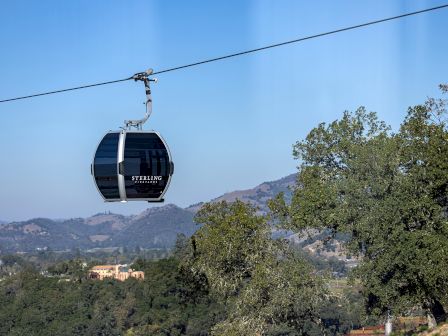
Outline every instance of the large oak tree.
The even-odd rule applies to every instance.
[[[389,311],[393,314],[401,314],[416,306],[427,310],[437,321],[445,320],[448,284],[448,134],[447,113],[444,100],[429,99],[426,103],[410,108],[397,133],[392,133],[390,128],[373,113],[367,113],[363,107],[353,113],[345,112],[342,118],[329,124],[321,123],[309,133],[305,140],[297,142],[294,146],[294,157],[300,161],[297,183],[291,204],[286,204],[280,194],[270,207],[283,225],[298,232],[317,229],[332,235],[339,233],[348,234],[347,250],[360,257],[361,262],[355,273],[363,283],[367,306],[371,313],[381,315]],[[442,92],[448,88],[442,85]]]

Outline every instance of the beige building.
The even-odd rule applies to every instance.
[[[125,265],[98,265],[93,267],[89,271],[89,278],[102,280],[105,278],[113,278],[118,280],[123,281],[131,277],[143,280],[144,278],[144,272],[140,271],[135,271]]]

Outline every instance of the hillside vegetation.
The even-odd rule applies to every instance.
[[[196,231],[198,227],[193,220],[194,215],[204,203],[199,203],[183,209],[173,204],[150,208],[137,215],[127,216],[109,213],[100,213],[87,218],[77,218],[57,221],[45,218],[38,218],[20,222],[0,223],[0,253],[23,252],[32,252],[38,250],[45,250],[60,251],[76,249],[82,250],[96,248],[121,247],[132,249],[139,247],[148,249],[161,248],[173,248],[178,233],[189,237]],[[238,198],[255,206],[263,213],[267,212],[267,201],[280,192],[284,193],[288,198],[292,194],[290,188],[294,183],[296,174],[292,174],[288,176],[272,182],[265,182],[256,187],[251,189],[232,192],[216,198],[211,202],[228,201],[234,201]]]

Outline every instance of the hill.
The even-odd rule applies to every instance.
[[[172,204],[164,206],[148,209],[139,215],[132,218],[128,226],[113,236],[111,240],[106,242],[113,246],[119,246],[136,247],[136,246],[157,248],[170,247],[174,245],[178,234],[182,233],[189,237],[197,230],[197,226],[193,220],[194,214]]]
[[[0,252],[30,252],[38,250],[57,250],[86,249],[102,247],[127,247],[131,248],[138,246],[145,248],[163,248],[172,247],[178,234],[184,234],[189,237],[196,231],[197,227],[193,220],[194,215],[203,203],[199,203],[183,209],[173,204],[149,208],[137,215],[127,216],[110,213],[100,213],[87,218],[76,218],[65,220],[54,220],[46,218],[38,218],[25,221],[0,224]],[[265,182],[251,189],[229,192],[212,200],[214,202],[223,200],[231,202],[239,199],[250,203],[258,207],[262,213],[267,211],[266,201],[280,192],[285,192],[287,199],[291,196],[290,188],[295,182],[295,173],[275,181]]]
[[[129,247],[139,246],[149,248],[160,248],[173,246],[178,232],[189,236],[194,233],[196,226],[193,221],[193,213],[173,205],[167,205],[160,207],[148,209],[136,216],[126,216],[114,214],[98,214],[84,219],[80,218],[58,221],[45,218],[37,218],[22,222],[14,222],[0,226],[0,252],[31,252],[37,250],[55,250],[88,249],[98,247],[124,246]]]
[[[230,192],[211,200],[211,202],[216,202],[223,201],[232,202],[238,199],[251,204],[259,208],[261,212],[266,213],[268,210],[267,205],[267,201],[276,195],[281,192],[285,193],[285,198],[289,201],[292,195],[291,190],[295,183],[296,174],[292,174],[277,180],[263,183],[251,189],[242,190]],[[186,208],[187,210],[195,212],[200,208],[203,203],[198,203]]]

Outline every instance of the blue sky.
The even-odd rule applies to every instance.
[[[294,172],[298,163],[292,159],[292,144],[306,135],[318,122],[335,120],[346,110],[353,110],[362,104],[396,128],[404,116],[408,106],[422,102],[429,96],[439,96],[437,85],[448,81],[447,40],[448,9],[408,18],[223,61],[161,75],[157,84],[153,86],[154,112],[145,128],[159,130],[170,145],[176,167],[171,187],[166,196],[167,202],[183,206],[210,199],[228,191],[249,188],[267,180],[273,180]],[[0,99],[39,92],[126,77],[150,67],[158,70],[386,17],[443,4],[443,1],[378,0],[302,1],[198,1],[16,1],[0,3]],[[127,82],[118,84],[26,100],[0,104],[0,151],[2,155],[0,170],[0,219],[17,220],[38,217],[62,218],[84,216],[107,210],[127,214],[136,213],[149,206],[145,203],[109,204],[103,202],[92,181],[89,168],[96,145],[106,131],[120,127],[125,119],[141,117],[144,112],[144,91],[141,84]]]

